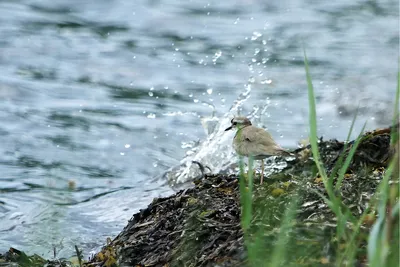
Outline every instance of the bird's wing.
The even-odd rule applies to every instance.
[[[277,145],[276,144],[272,137],[268,132],[261,128],[258,128],[253,126],[249,126],[249,127],[244,128],[242,132],[242,138],[240,139],[256,144],[269,146],[273,145]]]
[[[285,152],[285,150],[278,145],[273,139],[269,133],[263,129],[252,126],[248,126],[238,131],[235,137],[234,142],[240,151],[239,155],[240,154],[245,155],[252,155],[258,158],[262,158],[266,156],[277,155]]]
[[[246,148],[247,152],[243,154],[252,154],[257,157],[263,155],[267,156],[280,154],[283,155],[289,155],[290,153],[285,150],[276,143],[270,133],[261,128],[258,128],[253,126],[249,126],[242,129],[242,134],[240,138],[242,141],[247,143]]]
[[[250,126],[243,129],[247,131],[243,131],[243,140],[250,142],[255,146],[260,148],[262,152],[263,151],[268,151],[283,150],[274,140],[271,134],[265,130],[264,129],[252,126]]]

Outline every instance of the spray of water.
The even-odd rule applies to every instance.
[[[215,173],[219,173],[232,174],[237,172],[237,156],[232,147],[233,132],[227,132],[223,131],[230,125],[231,118],[240,114],[241,107],[247,100],[250,96],[251,90],[251,84],[247,84],[244,90],[234,102],[229,111],[229,112],[218,118],[214,114],[209,117],[203,117],[200,121],[207,134],[207,139],[191,149],[186,153],[186,157],[182,159],[179,165],[172,168],[165,172],[161,178],[173,186],[185,183],[197,179],[202,178],[204,174]],[[277,161],[272,157],[268,162],[265,174],[270,175],[275,169],[281,169],[286,167],[286,162]],[[260,117],[266,110],[268,103],[261,107],[254,107],[252,111],[247,117],[254,121],[258,121]]]

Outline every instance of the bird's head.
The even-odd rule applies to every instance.
[[[225,129],[225,131],[228,131],[232,129],[240,129],[245,127],[248,126],[252,125],[250,120],[248,118],[244,117],[234,117],[231,121],[231,126]]]

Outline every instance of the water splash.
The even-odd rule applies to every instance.
[[[236,155],[232,147],[233,132],[225,132],[225,129],[230,125],[230,121],[232,118],[240,113],[240,108],[246,100],[250,97],[251,85],[246,85],[244,90],[234,102],[230,109],[230,111],[220,118],[216,117],[213,112],[212,116],[200,118],[202,125],[207,135],[207,139],[203,142],[187,151],[186,156],[179,165],[170,169],[162,175],[162,179],[166,179],[170,185],[180,184],[202,177],[204,172],[207,173],[212,173],[229,172],[232,168],[230,166],[236,162]]]
[[[231,118],[240,114],[242,105],[249,99],[252,88],[250,82],[245,86],[243,91],[234,102],[229,111],[221,117],[216,117],[214,113],[210,116],[201,118],[202,125],[207,135],[207,139],[196,146],[184,146],[191,149],[187,151],[185,159],[181,160],[181,164],[170,169],[162,175],[161,179],[168,181],[170,185],[174,186],[203,177],[204,174],[215,173],[233,174],[238,172],[238,168],[237,164],[238,158],[232,146],[232,142],[234,134],[233,130],[225,133],[225,129],[230,125]],[[264,172],[267,176],[275,172],[283,169],[287,167],[287,162],[272,157],[266,160],[266,171]],[[268,98],[263,106],[254,106],[252,110],[246,117],[253,121],[254,125],[260,124],[260,117],[265,114],[270,103]]]
[[[250,95],[252,87],[250,83],[245,86],[243,91],[234,102],[230,109],[230,111],[221,117],[216,117],[213,113],[211,116],[201,118],[202,125],[207,135],[207,139],[198,145],[193,147],[187,151],[186,156],[179,165],[172,168],[162,175],[161,179],[167,180],[170,185],[176,185],[181,184],[203,177],[204,174],[213,173],[224,173],[229,174],[238,172],[237,162],[238,158],[232,147],[232,143],[234,132],[225,132],[225,130],[230,124],[232,118],[240,114],[242,105],[246,102]],[[247,117],[257,124],[259,122],[261,115],[265,113],[269,104],[268,100],[263,107],[255,106]],[[286,162],[282,162],[274,160],[266,162],[267,169],[266,174],[272,173],[277,170],[280,170],[286,167]]]

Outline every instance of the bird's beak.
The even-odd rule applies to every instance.
[[[225,129],[225,131],[228,131],[232,129],[232,124],[231,126]]]

